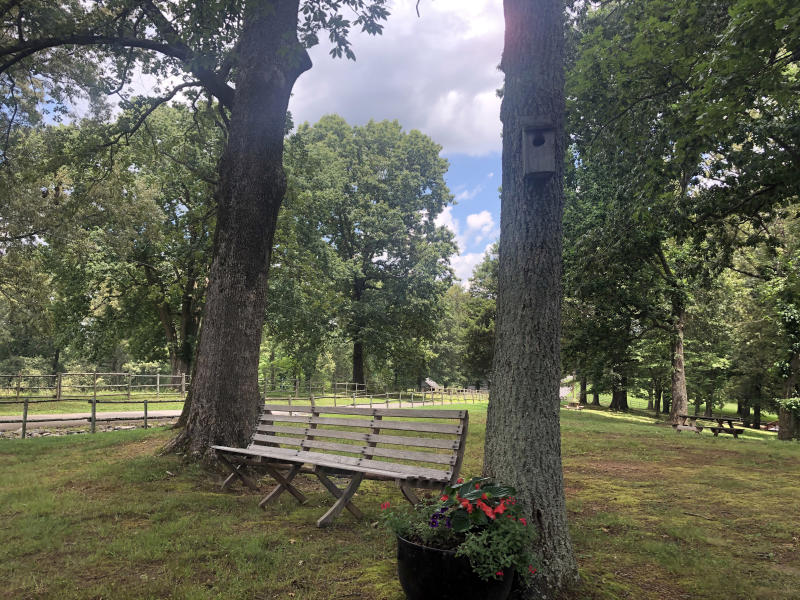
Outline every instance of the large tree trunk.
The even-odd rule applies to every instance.
[[[661,407],[663,391],[662,386],[661,380],[658,378],[654,378],[653,382],[654,398],[654,410],[657,416],[661,411]]]
[[[503,126],[502,195],[496,334],[492,384],[487,418],[484,473],[515,487],[539,533],[535,549],[543,561],[532,586],[525,594],[529,598],[556,595],[576,581],[578,576],[567,525],[561,457],[559,416],[560,356],[561,254],[563,199],[564,118],[563,31],[564,3],[558,0],[505,0],[506,34],[501,67],[506,77],[501,112]],[[523,176],[523,129],[528,120],[551,122],[555,131],[554,174],[538,178]]]
[[[590,403],[594,406],[600,406],[600,396],[599,389],[596,383],[593,383],[592,390],[592,403]]]
[[[627,397],[627,376],[621,375],[618,382],[615,380],[612,389],[612,400],[609,409],[616,410],[627,412],[629,409]]]
[[[778,440],[790,440],[796,437],[800,437],[800,420],[794,412],[783,406],[779,407],[779,423]],[[784,385],[784,398],[791,398],[795,396],[798,377],[798,370],[800,370],[800,355],[795,354],[790,361],[789,370],[789,376]]]
[[[581,375],[580,378],[579,399],[579,403],[583,405],[587,405],[587,379],[585,375]]]
[[[352,381],[357,384],[365,384],[364,357],[364,351],[363,342],[356,340],[353,343],[352,366]]]
[[[298,0],[276,0],[272,2],[247,2],[244,16],[244,24],[238,47],[238,76],[226,147],[220,162],[218,187],[216,197],[218,208],[214,247],[195,367],[185,427],[170,447],[196,457],[207,457],[210,444],[245,446],[259,413],[260,399],[257,380],[259,351],[266,306],[267,276],[277,215],[286,185],[282,162],[286,110],[293,85],[299,75],[311,66],[310,59],[296,37]]]
[[[675,310],[675,316],[672,355],[672,379],[671,384],[672,396],[672,400],[670,412],[670,420],[674,423],[678,423],[678,415],[684,414],[688,414],[688,398],[687,394],[684,361],[684,330],[686,318],[686,313],[683,307]]]

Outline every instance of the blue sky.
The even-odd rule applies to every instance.
[[[502,85],[502,75],[497,68],[502,53],[504,24],[502,0],[427,0],[419,4],[420,16],[416,13],[416,0],[393,0],[390,5],[391,15],[381,36],[373,37],[357,33],[350,35],[357,61],[333,60],[327,55],[331,46],[324,41],[310,51],[314,67],[298,79],[290,105],[295,122],[316,122],[323,114],[337,113],[353,124],[363,124],[370,120],[396,119],[406,130],[419,129],[443,147],[442,155],[449,160],[451,167],[445,179],[457,202],[438,217],[438,222],[450,228],[457,237],[460,253],[450,258],[456,275],[465,283],[489,245],[499,237],[500,205],[497,191],[500,184],[501,127],[499,117],[500,101],[495,91]]]
[[[500,201],[498,194],[501,177],[501,156],[499,152],[493,152],[482,156],[472,156],[461,154],[444,155],[450,162],[450,168],[446,177],[448,186],[455,197],[455,204],[447,209],[439,219],[440,224],[445,224],[455,232],[460,251],[458,256],[451,257],[451,262],[457,275],[465,283],[475,266],[482,258],[486,248],[499,238]]]

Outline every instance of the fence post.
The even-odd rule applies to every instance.
[[[26,439],[27,423],[28,401],[27,395],[23,407],[22,439]],[[20,371],[17,376],[16,400],[19,402],[21,393],[21,386],[22,376]]]
[[[57,402],[61,401],[62,393],[62,374],[58,372],[57,376],[56,385],[56,398]]]
[[[186,390],[186,373],[182,371],[181,376],[181,398],[185,400]],[[265,382],[265,392],[266,390],[266,380]]]
[[[144,428],[147,429],[148,427],[148,402],[147,395],[145,395],[143,400],[144,410]]]
[[[161,400],[160,399],[160,373],[156,373],[156,389],[157,401]]]
[[[96,414],[97,392],[97,375],[96,371],[93,375],[93,393],[91,411],[91,433],[96,433]]]
[[[128,375],[127,390],[127,401],[131,403],[131,395],[132,379],[132,375],[129,371]]]

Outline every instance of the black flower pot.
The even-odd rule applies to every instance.
[[[408,600],[504,600],[509,596],[514,578],[514,569],[506,569],[503,579],[483,581],[473,572],[468,559],[455,556],[455,551],[432,548],[416,544],[398,536],[398,569],[399,579]]]

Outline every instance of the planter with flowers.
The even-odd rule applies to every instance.
[[[476,477],[467,481],[459,480],[456,485],[446,487],[439,500],[422,502],[413,508],[391,509],[388,502],[381,505],[385,525],[396,534],[398,543],[398,571],[401,584],[409,600],[435,599],[439,600],[458,599],[503,600],[508,597],[516,574],[524,580],[535,572],[530,551],[533,533],[522,513],[513,488],[495,483],[490,479]]]

